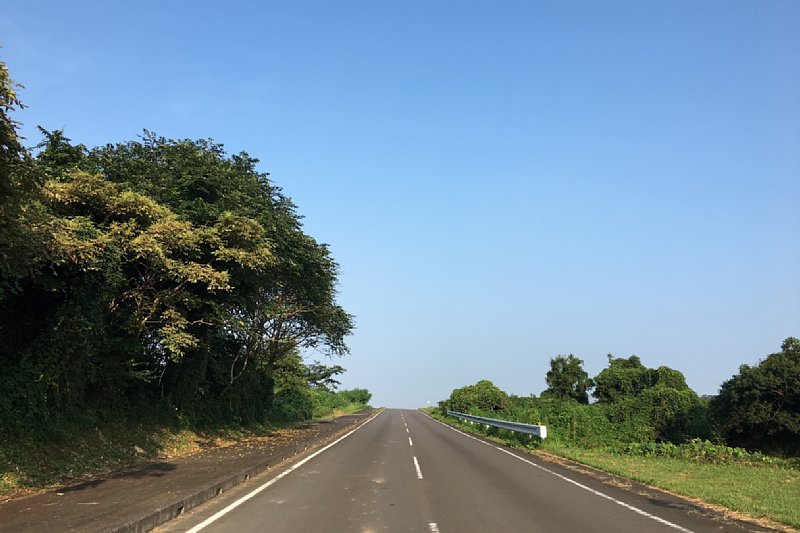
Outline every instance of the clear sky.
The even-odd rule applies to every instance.
[[[782,1],[399,1],[367,0],[260,2],[69,2],[7,2],[0,16],[0,56],[25,88],[20,95],[29,108],[16,115],[31,146],[39,141],[35,125],[64,130],[69,138],[90,146],[133,139],[145,129],[173,138],[214,138],[232,152],[247,150],[298,205],[309,233],[329,246],[341,266],[340,301],[357,320],[342,384],[371,389],[375,406],[414,407],[446,398],[452,389],[487,378],[515,395],[540,394],[551,356],[575,353],[593,376],[607,364],[606,354],[639,355],[647,366],[667,365],[682,371],[698,394],[711,394],[744,363],[754,364],[800,331],[800,1]]]

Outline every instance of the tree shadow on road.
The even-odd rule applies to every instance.
[[[97,487],[110,479],[141,479],[147,477],[161,477],[176,469],[177,465],[161,462],[152,464],[139,468],[117,473],[105,478],[89,480],[84,482],[55,489],[53,492],[63,494],[71,493]]]

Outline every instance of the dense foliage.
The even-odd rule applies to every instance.
[[[707,440],[696,438],[679,445],[671,443],[638,443],[630,444],[616,450],[627,455],[665,457],[691,460],[704,463],[723,464],[774,465],[795,468],[800,467],[800,459],[783,459],[761,453],[757,451],[751,452],[743,448],[715,444]]]
[[[509,398],[507,394],[496,386],[490,380],[481,380],[478,383],[460,388],[453,391],[448,402],[447,408],[454,411],[461,412],[468,412],[472,410],[496,411],[504,409],[507,406]]]
[[[609,365],[594,378],[594,387],[593,396],[602,402],[612,402],[620,400],[626,397],[636,396],[651,388],[660,387],[678,390],[684,390],[689,389],[682,373],[665,366],[654,369],[645,367],[638,356],[633,355],[626,359],[622,358],[614,358],[610,353],[608,357]]]
[[[584,361],[570,353],[568,356],[559,355],[552,359],[550,363],[551,369],[547,372],[545,380],[548,387],[541,395],[561,399],[572,399],[585,404],[589,403],[588,389],[594,384],[582,366]]]
[[[800,340],[791,336],[782,343],[781,351],[770,355],[756,366],[742,365],[739,373],[724,383],[719,394],[711,403],[711,411],[717,427],[726,441],[734,445],[790,456],[800,456]]]
[[[228,156],[221,145],[208,140],[171,140],[146,132],[140,140],[88,149],[70,142],[61,131],[42,131],[44,138],[35,155],[22,146],[9,113],[21,106],[4,65],[0,64],[0,333],[0,417],[3,433],[44,432],[65,423],[90,423],[105,416],[169,416],[194,424],[265,421],[273,408],[278,366],[307,348],[338,356],[348,352],[344,339],[353,328],[352,318],[336,302],[337,265],[326,246],[304,233],[295,205],[256,166],[257,160],[244,153]],[[312,372],[316,381],[332,386],[343,368],[301,364],[294,369],[305,383]]]
[[[548,426],[548,440],[556,444],[586,448],[604,447],[628,453],[648,453],[686,457],[704,454],[719,461],[770,462],[762,459],[764,453],[800,457],[800,341],[790,337],[783,344],[781,352],[770,355],[756,367],[742,366],[739,374],[724,383],[719,394],[708,403],[689,388],[682,373],[668,367],[649,368],[643,365],[639,357],[615,358],[609,355],[608,366],[590,381],[582,368],[582,361],[573,355],[553,357],[546,379],[548,386],[541,398],[509,396],[488,380],[454,390],[448,399],[440,402],[440,410],[452,410],[490,417]],[[592,395],[598,400],[591,404],[584,403],[576,385],[589,381],[596,385]]]

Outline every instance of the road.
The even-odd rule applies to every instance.
[[[606,484],[592,477],[468,436],[413,410],[384,410],[356,431],[277,474],[261,476],[159,528],[159,533],[183,531],[202,532],[445,532],[611,532],[615,533],[745,531],[738,525],[690,511],[670,498],[648,498],[631,491]]]

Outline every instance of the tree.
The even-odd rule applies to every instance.
[[[649,374],[638,356],[632,355],[628,358],[615,358],[608,353],[608,367],[599,373],[594,379],[595,388],[592,395],[601,402],[614,402],[626,397],[635,396],[649,386]]]
[[[339,365],[328,366],[320,363],[319,361],[314,361],[313,363],[305,366],[305,376],[308,383],[312,388],[316,388],[328,391],[334,391],[341,383],[332,377],[344,373],[345,369]]]
[[[20,141],[17,131],[18,123],[10,118],[9,113],[16,109],[24,107],[19,98],[14,88],[21,87],[13,81],[4,62],[0,61],[0,195],[1,205],[16,192],[19,185],[18,179],[17,166],[26,159],[27,153]]]
[[[593,394],[600,402],[613,402],[628,397],[637,396],[647,389],[659,386],[681,390],[688,389],[683,373],[665,366],[654,369],[645,367],[638,356],[632,355],[628,358],[615,358],[608,353],[609,366],[598,374],[593,380],[595,387]]]
[[[719,395],[712,399],[710,409],[716,428],[730,445],[790,456],[800,456],[800,340],[790,336],[782,343],[781,351],[770,355],[754,367],[747,365],[740,366],[739,373],[722,384]]]
[[[344,338],[353,330],[353,320],[336,301],[338,268],[327,247],[304,232],[295,206],[246,153],[228,156],[222,146],[209,140],[169,140],[146,132],[142,140],[92,149],[71,143],[62,131],[40,130],[44,137],[35,158],[21,145],[8,112],[21,106],[4,65],[0,64],[0,306],[0,403],[1,431],[16,431],[32,420],[47,428],[72,413],[91,423],[93,414],[157,408],[195,422],[264,420],[273,400],[275,374],[280,363],[307,347],[332,356],[348,353]],[[321,364],[314,376],[300,376],[334,388],[338,365],[324,371]]]
[[[50,243],[37,230],[46,218],[39,205],[41,178],[28,151],[23,145],[17,131],[18,123],[9,116],[11,112],[25,107],[21,102],[16,91],[20,86],[12,80],[5,63],[0,60],[0,307],[4,296],[20,291],[20,280],[34,273],[41,265],[41,258],[50,247]]]
[[[70,418],[92,424],[95,415],[118,418],[124,411],[169,413],[190,422],[244,422],[266,418],[273,401],[276,375],[283,390],[303,393],[296,414],[308,413],[309,381],[319,388],[335,388],[339,367],[293,365],[301,350],[311,348],[333,357],[348,353],[345,338],[353,329],[353,318],[336,302],[338,267],[326,246],[305,233],[295,204],[256,167],[258,161],[244,152],[229,156],[221,145],[209,140],[171,140],[146,132],[140,140],[90,149],[71,142],[62,131],[40,130],[44,137],[35,157],[23,147],[9,113],[22,107],[5,65],[0,62],[0,339],[0,433],[14,432],[34,423],[46,429]],[[296,377],[304,387],[294,387]]]
[[[704,437],[706,433],[705,422],[705,404],[688,386],[682,373],[666,366],[662,366],[655,369],[644,366],[638,356],[633,355],[628,358],[615,358],[608,354],[609,365],[594,378],[595,388],[593,394],[601,405],[606,403],[610,419],[616,424],[637,419],[639,425],[644,425],[648,428],[649,438],[660,441],[682,442],[693,437]]]
[[[343,390],[338,393],[341,396],[347,401],[353,403],[361,404],[367,406],[372,396],[368,389],[360,388],[354,388],[356,389]]]
[[[218,254],[209,260],[230,274],[232,289],[221,300],[215,310],[222,312],[226,326],[225,332],[239,348],[230,361],[228,387],[244,372],[260,369],[271,375],[280,360],[298,349],[317,349],[332,355],[343,355],[348,352],[344,339],[353,329],[353,320],[336,301],[338,265],[332,258],[328,248],[303,232],[296,206],[269,179],[267,174],[257,172],[255,166],[258,161],[244,152],[227,158],[223,146],[208,140],[169,140],[146,131],[141,141],[107,146],[89,151],[89,159],[110,181],[123,181],[135,190],[166,204],[181,217],[199,226],[218,225],[221,239],[231,248],[243,247],[260,255],[260,264],[247,263],[237,252]]]
[[[541,395],[561,399],[571,399],[588,405],[588,390],[592,385],[592,381],[582,367],[584,361],[570,353],[567,357],[560,354],[550,361],[550,369],[547,373],[546,380],[548,387]]]
[[[509,399],[508,395],[489,380],[482,380],[473,385],[467,386],[453,390],[448,401],[448,409],[456,411],[469,413],[472,409],[483,410],[500,410],[507,407]]]

